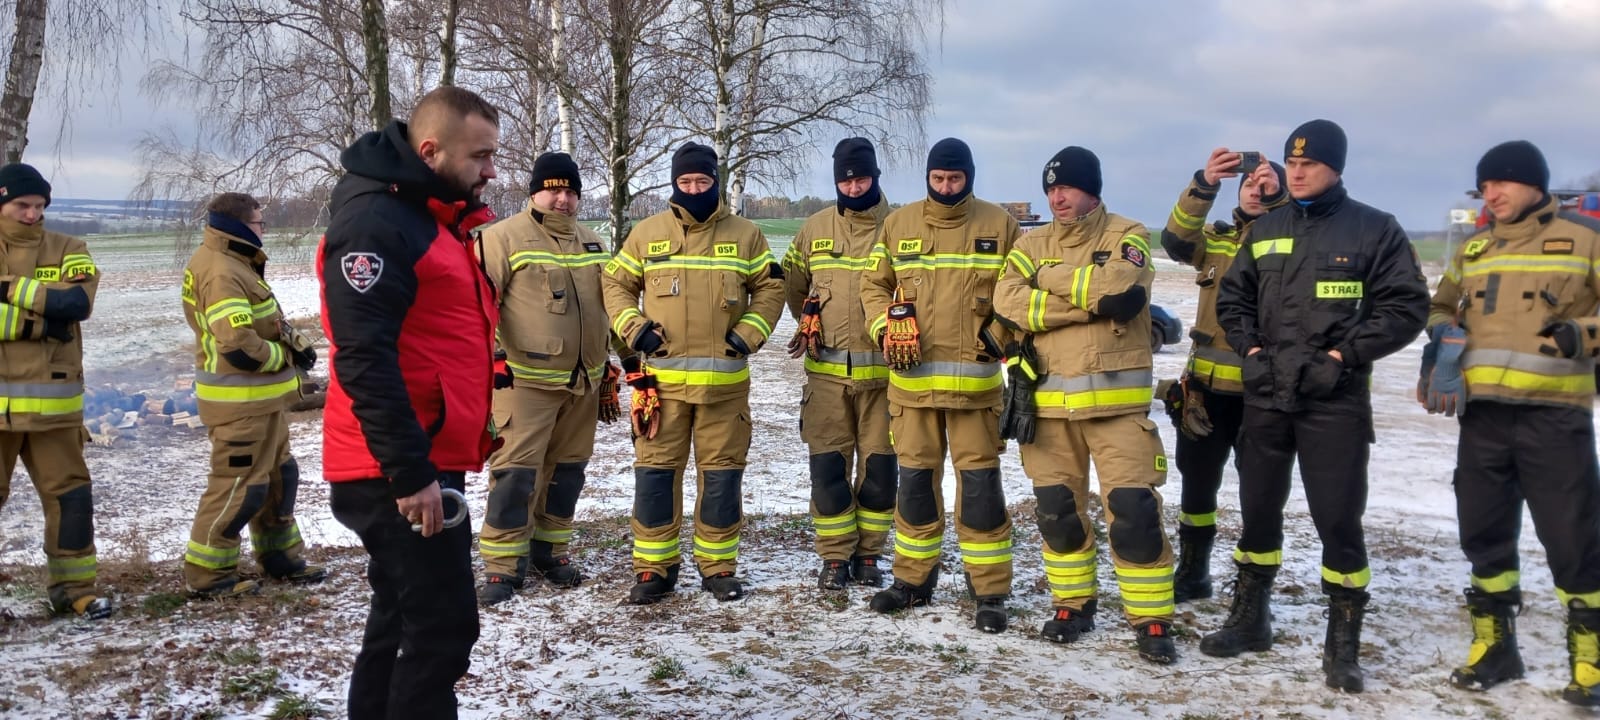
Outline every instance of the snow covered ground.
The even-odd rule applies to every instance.
[[[674,599],[642,610],[621,603],[629,585],[627,513],[632,498],[631,450],[624,425],[601,426],[574,548],[591,581],[564,593],[536,584],[505,606],[486,611],[471,673],[459,688],[465,718],[581,717],[700,718],[1123,718],[1566,717],[1572,713],[1556,696],[1566,679],[1563,618],[1533,532],[1524,533],[1526,609],[1519,622],[1529,678],[1480,695],[1453,690],[1445,681],[1450,667],[1464,658],[1468,641],[1461,596],[1468,568],[1458,549],[1450,480],[1455,447],[1455,422],[1427,416],[1411,399],[1421,342],[1378,364],[1374,385],[1378,441],[1373,449],[1367,530],[1372,557],[1374,598],[1363,647],[1368,692],[1349,696],[1324,688],[1319,664],[1325,603],[1318,589],[1318,545],[1298,487],[1290,499],[1286,561],[1275,595],[1276,648],[1266,653],[1222,661],[1199,654],[1197,637],[1218,627],[1225,615],[1231,541],[1237,537],[1237,484],[1231,470],[1221,498],[1222,537],[1214,556],[1219,598],[1180,607],[1178,664],[1161,668],[1139,661],[1121,615],[1109,563],[1102,552],[1100,623],[1071,647],[1052,645],[1036,636],[1048,610],[1030,490],[1013,447],[1003,456],[1005,485],[1018,528],[1012,629],[997,637],[972,630],[953,533],[947,537],[943,579],[933,605],[890,618],[866,611],[867,588],[830,598],[814,590],[806,454],[796,431],[802,370],[780,351],[793,326],[786,317],[774,334],[779,341],[753,358],[752,412],[757,424],[746,480],[747,529],[740,566],[751,592],[741,603],[719,604],[697,591],[690,571]],[[271,584],[261,597],[230,603],[183,603],[178,562],[204,478],[207,449],[203,432],[145,427],[135,441],[88,449],[95,485],[102,584],[120,603],[117,619],[96,624],[47,617],[42,602],[41,520],[36,496],[20,469],[0,521],[0,713],[7,717],[338,717],[365,613],[364,555],[354,537],[331,519],[320,472],[318,416],[306,413],[292,427],[303,476],[298,513],[305,538],[335,575],[311,591]],[[178,313],[177,272],[101,257],[106,273],[94,319],[86,327],[89,381],[135,391],[167,388],[186,363],[189,334]],[[306,266],[273,265],[270,278],[291,317],[316,311],[316,283]],[[1190,324],[1196,303],[1190,273],[1163,261],[1154,299]],[[1157,355],[1157,375],[1176,378],[1188,350],[1185,342]],[[486,485],[476,478],[468,482],[475,520],[481,519]],[[1165,492],[1171,528],[1180,480],[1174,471]],[[1175,433],[1155,407],[1170,453]]]

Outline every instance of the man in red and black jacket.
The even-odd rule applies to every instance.
[[[330,343],[331,380],[324,417],[324,476],[331,482],[330,501],[334,517],[358,534],[370,555],[368,578],[374,595],[362,645],[351,676],[348,709],[350,718],[456,718],[455,683],[465,674],[479,629],[470,559],[471,523],[445,528],[441,488],[463,489],[465,472],[480,470],[488,453],[493,341],[497,312],[493,292],[467,241],[467,232],[494,217],[478,198],[485,183],[496,176],[492,159],[498,143],[498,112],[478,95],[453,87],[440,87],[422,98],[409,125],[393,120],[382,131],[367,133],[341,154],[347,174],[336,187],[331,202],[332,217],[317,258],[324,328]]]

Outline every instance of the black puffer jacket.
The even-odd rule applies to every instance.
[[[1219,321],[1231,346],[1243,357],[1255,346],[1263,351],[1245,358],[1243,368],[1246,404],[1286,412],[1321,411],[1365,414],[1370,412],[1369,379],[1373,362],[1409,344],[1424,328],[1429,306],[1428,289],[1411,244],[1393,216],[1349,198],[1341,182],[1308,205],[1292,202],[1258,219],[1248,231],[1236,260],[1223,280],[1217,304]],[[1344,362],[1333,361],[1329,350],[1339,350]]]

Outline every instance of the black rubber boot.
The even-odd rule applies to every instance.
[[[891,613],[926,604],[930,601],[938,579],[939,571],[936,565],[925,581],[919,585],[913,585],[897,577],[890,587],[874,594],[868,606],[874,611],[881,613]]]
[[[851,573],[854,580],[857,584],[874,587],[882,587],[884,579],[882,570],[878,566],[881,557],[874,555],[859,555],[851,558]]]
[[[259,557],[258,562],[266,574],[273,579],[300,585],[314,584],[323,581],[328,574],[323,566],[310,565],[304,560],[291,560],[282,552],[270,552]]]
[[[678,578],[680,565],[674,564],[669,567],[665,575],[649,571],[638,573],[636,577],[636,584],[629,592],[628,603],[636,605],[645,605],[659,602],[674,591]]]
[[[1361,693],[1364,688],[1364,673],[1359,664],[1360,639],[1363,619],[1370,595],[1363,590],[1340,588],[1329,593],[1328,626],[1323,655],[1323,664],[1326,677],[1325,683],[1328,687],[1352,693]]]
[[[1004,598],[991,598],[980,599],[975,612],[974,621],[975,627],[984,633],[997,634],[1005,631],[1008,624],[1008,618]]]
[[[1174,575],[1174,588],[1175,602],[1181,603],[1191,600],[1213,597],[1213,586],[1210,570],[1210,556],[1213,548],[1216,531],[1215,526],[1199,527],[1180,526],[1178,531],[1179,547],[1179,556]]]
[[[530,548],[529,564],[552,586],[560,588],[570,588],[578,586],[584,578],[576,565],[565,555],[557,557],[553,555],[553,547],[550,543],[542,541],[532,541]]]
[[[480,605],[487,607],[497,605],[508,601],[514,597],[517,587],[512,578],[502,575],[491,574],[486,577],[484,584],[479,587],[477,597]]]
[[[744,594],[742,583],[731,571],[725,571],[702,579],[702,588],[713,596],[716,600],[724,602],[742,598]]]
[[[1482,691],[1506,681],[1525,677],[1525,668],[1518,649],[1515,630],[1515,618],[1520,605],[1520,589],[1497,593],[1490,593],[1470,587],[1465,592],[1467,606],[1471,620],[1473,638],[1467,663],[1452,672],[1450,680],[1453,685],[1462,689]]]
[[[1148,623],[1137,628],[1137,646],[1140,657],[1156,664],[1166,665],[1174,663],[1177,659],[1176,645],[1171,636],[1171,625],[1163,620]]]
[[[1574,599],[1570,601],[1567,627],[1569,658],[1573,678],[1562,692],[1562,699],[1569,703],[1585,707],[1600,706],[1600,647],[1600,608],[1590,608],[1582,600]]]
[[[818,587],[823,590],[834,591],[844,590],[849,584],[852,577],[851,562],[842,560],[824,560],[818,574]]]
[[[258,594],[260,589],[259,583],[254,580],[243,579],[236,575],[230,575],[207,586],[199,588],[187,587],[189,597],[193,599],[225,599]]]
[[[1046,621],[1041,630],[1041,635],[1048,641],[1064,644],[1075,642],[1084,633],[1093,630],[1098,601],[1091,598],[1080,611],[1063,607],[1056,608],[1053,617]]]
[[[1200,649],[1203,654],[1215,657],[1233,657],[1245,652],[1258,652],[1270,649],[1273,643],[1270,608],[1271,587],[1277,571],[1277,566],[1240,565],[1229,615],[1220,630],[1202,638]]]

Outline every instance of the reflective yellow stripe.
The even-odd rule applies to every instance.
[[[1075,269],[1072,276],[1073,280],[1071,299],[1074,305],[1085,310],[1090,310],[1089,303],[1090,283],[1093,273],[1097,266],[1092,264]]]
[[[530,550],[530,543],[526,540],[504,543],[496,542],[484,539],[480,536],[479,540],[480,554],[487,557],[522,557],[528,555]]]
[[[857,530],[857,521],[854,513],[844,515],[832,516],[813,516],[813,525],[817,535],[823,537],[832,537],[855,534]]]
[[[1148,238],[1144,236],[1135,234],[1131,234],[1121,238],[1121,244],[1131,246],[1141,251],[1148,258],[1150,248]]]
[[[1197,230],[1203,226],[1205,218],[1202,216],[1195,216],[1184,211],[1180,203],[1174,205],[1171,214],[1171,218],[1175,224],[1183,228],[1191,230]]]
[[[234,567],[238,565],[240,554],[239,548],[218,548],[209,546],[190,540],[187,545],[185,556],[185,561],[198,566],[214,570],[220,570]]]
[[[1600,607],[1600,591],[1578,594],[1568,592],[1558,587],[1556,590],[1559,602],[1565,607],[1570,607],[1572,600],[1579,600],[1583,602],[1585,606],[1591,608]]]
[[[1000,270],[1004,267],[1005,259],[997,255],[979,254],[951,254],[899,255],[891,257],[891,267],[897,272],[908,270],[937,270],[941,269],[994,270],[998,276]]]
[[[1212,361],[1196,355],[1191,357],[1188,367],[1192,374],[1224,380],[1231,380],[1237,382],[1242,382],[1242,367],[1238,365],[1225,364]]]
[[[1029,329],[1036,332],[1040,332],[1047,329],[1045,324],[1046,304],[1049,294],[1041,290],[1030,290],[1028,315]]]
[[[563,385],[570,381],[573,375],[573,370],[548,369],[536,368],[506,360],[506,367],[511,370],[514,377],[524,379],[553,384],[559,384]]]
[[[538,528],[533,531],[532,539],[536,541],[545,542],[557,545],[567,544],[571,541],[573,534],[572,529],[562,530],[550,530]]]
[[[731,385],[747,382],[749,378],[749,370],[745,359],[707,358],[663,358],[653,359],[649,364],[660,383],[699,386],[718,386]]]
[[[872,267],[873,261],[872,257],[835,257],[825,255],[813,257],[809,261],[810,270],[814,272],[824,270],[866,271]]]
[[[1024,279],[1032,279],[1037,272],[1037,266],[1029,256],[1020,250],[1012,250],[1007,256],[1006,261],[1019,272]]]
[[[895,536],[896,553],[914,559],[935,559],[939,557],[941,551],[942,535],[937,535],[927,539],[920,539],[909,537],[902,532],[896,531]]]
[[[1096,551],[1092,546],[1088,551],[1073,553],[1054,553],[1045,546],[1042,550],[1045,574],[1053,597],[1057,599],[1069,599],[1094,596],[1096,587]]]
[[[1462,272],[1465,277],[1472,277],[1496,273],[1567,274],[1586,277],[1595,271],[1589,259],[1575,256],[1508,254],[1467,260]]]
[[[92,554],[86,556],[66,558],[51,557],[47,559],[47,571],[50,584],[55,584],[69,582],[86,582],[93,581],[97,573],[97,556]]]
[[[1180,525],[1192,527],[1213,527],[1216,525],[1217,513],[1213,511],[1208,513],[1193,514],[1180,512],[1179,517]]]
[[[1595,391],[1595,380],[1592,372],[1579,375],[1549,376],[1525,371],[1498,367],[1480,366],[1465,369],[1463,374],[1469,386],[1479,384],[1500,386],[1515,390],[1550,393],[1594,395]]]
[[[1163,617],[1172,615],[1175,611],[1172,566],[1153,568],[1115,568],[1125,612],[1129,615],[1137,617]]]
[[[621,269],[637,277],[643,276],[643,267],[639,260],[625,251],[620,251],[605,266],[605,272],[612,273],[616,270]]]
[[[292,523],[286,527],[266,530],[258,534],[252,533],[252,547],[257,556],[265,553],[290,549],[303,542],[300,530],[297,523]]]
[[[677,538],[658,541],[654,541],[635,538],[634,542],[633,557],[647,561],[664,561],[680,556],[680,544]]]
[[[572,269],[606,264],[612,257],[605,253],[577,253],[567,254],[530,250],[523,250],[511,254],[508,258],[510,269],[514,271],[533,265],[552,265]]]
[[[37,293],[43,289],[43,285],[34,279],[26,277],[18,277],[15,281],[13,293],[17,305],[30,308],[38,306]]]
[[[279,307],[275,297],[269,297],[260,303],[253,304],[251,308],[253,316],[258,319],[266,317],[278,311]]]
[[[242,313],[253,316],[252,306],[245,298],[226,298],[207,307],[204,314],[206,326],[221,321],[227,321],[231,315]]]
[[[1269,566],[1280,566],[1282,562],[1282,549],[1263,553],[1248,552],[1235,548],[1233,556],[1236,563]]]
[[[942,391],[975,394],[997,389],[1002,385],[1002,375],[999,363],[929,362],[925,362],[919,366],[903,371],[890,372],[890,385],[911,392]]]
[[[875,340],[879,337],[879,334],[885,331],[887,323],[887,312],[880,312],[870,321],[868,335]]]
[[[271,376],[247,375],[229,375],[215,376],[218,380],[226,379],[227,384],[219,384],[197,380],[195,384],[195,392],[198,399],[209,402],[240,403],[268,400],[281,397],[295,391],[299,385],[299,378],[293,371],[285,370]],[[262,384],[246,384],[247,379],[259,379]],[[285,379],[274,379],[287,375]]]
[[[64,255],[61,264],[61,272],[63,279],[68,278],[76,274],[92,275],[97,272],[97,268],[90,255],[78,253]]]
[[[985,565],[1009,563],[1013,560],[1012,543],[1009,537],[1001,541],[984,543],[972,542],[960,542],[959,545],[964,563],[976,565]]]
[[[716,270],[737,272],[746,276],[751,275],[766,267],[769,263],[770,254],[758,259],[745,260],[737,258],[679,255],[673,255],[663,259],[647,258],[643,268],[643,274],[665,270]]]
[[[1110,408],[1128,406],[1147,406],[1153,401],[1153,389],[1149,387],[1137,388],[1108,389],[1067,392],[1039,390],[1034,393],[1036,403],[1041,409],[1047,406],[1072,410],[1086,410],[1096,408]]]
[[[1476,575],[1471,575],[1471,586],[1490,593],[1504,592],[1518,587],[1520,583],[1520,572],[1516,570],[1510,570],[1488,578],[1483,578]]]
[[[1239,247],[1237,243],[1226,241],[1216,241],[1208,239],[1205,244],[1206,253],[1209,255],[1222,255],[1230,258],[1235,257]]]
[[[742,315],[740,319],[741,323],[748,324],[755,328],[760,332],[763,339],[771,335],[772,329],[769,323],[759,315],[753,312]]]
[[[628,322],[637,317],[641,317],[642,313],[636,307],[629,307],[619,311],[612,324],[612,330],[620,337],[625,335],[623,328]]]
[[[739,553],[739,536],[726,541],[716,542],[710,541],[696,534],[693,540],[695,557],[714,560],[737,560]]]
[[[858,507],[856,514],[858,525],[861,530],[868,531],[886,532],[892,529],[893,513],[873,511]]]
[[[1258,240],[1250,244],[1253,259],[1259,259],[1267,255],[1284,254],[1292,254],[1294,246],[1294,237]]]
[[[65,415],[81,412],[83,408],[83,397],[81,393],[70,397],[49,398],[45,397],[24,397],[14,396],[0,397],[0,413],[51,415]]]
[[[1327,582],[1342,587],[1359,589],[1368,586],[1371,580],[1371,572],[1370,567],[1362,569],[1354,573],[1340,573],[1324,566],[1321,570],[1322,579]]]

